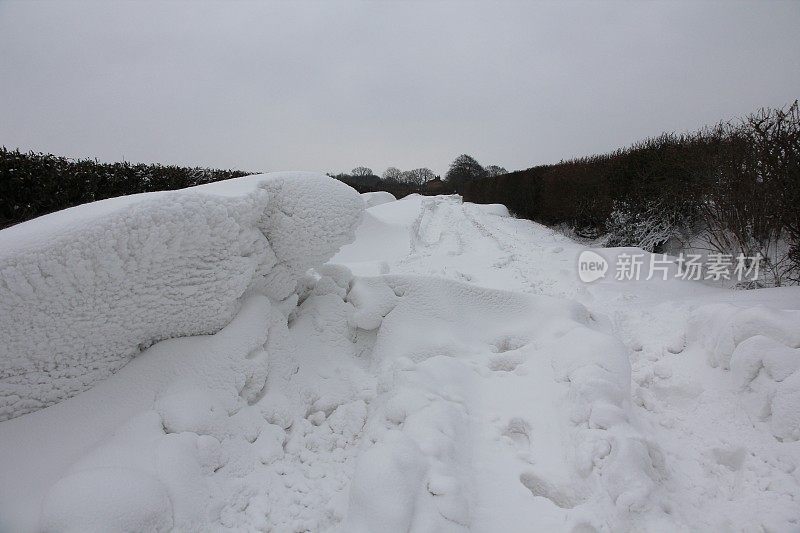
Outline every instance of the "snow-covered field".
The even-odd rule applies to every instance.
[[[359,196],[341,183],[307,173],[247,177],[186,191],[143,195],[82,206],[0,232],[0,418],[0,504],[0,531],[252,531],[430,532],[561,531],[798,531],[800,517],[800,287],[735,291],[679,280],[580,282],[576,259],[584,247],[543,226],[509,217],[504,207],[463,204],[458,197]],[[620,250],[595,250],[610,258]]]

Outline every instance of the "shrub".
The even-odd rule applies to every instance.
[[[480,203],[505,203],[515,215],[549,225],[568,224],[577,234],[592,235],[608,232],[608,244],[637,246],[657,252],[672,237],[699,229],[694,236],[707,250],[728,254],[761,255],[775,285],[800,279],[800,113],[796,102],[787,108],[761,110],[737,121],[724,123],[689,134],[662,134],[608,154],[586,157],[469,182],[462,187],[465,200]]]
[[[0,152],[0,228],[8,226],[52,212],[85,203],[108,198],[144,192],[177,189],[246,175],[251,173],[241,171],[167,166],[156,164],[102,163],[92,160],[74,160],[47,154],[30,152],[26,153],[1,147]]]

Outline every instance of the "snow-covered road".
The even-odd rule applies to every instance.
[[[580,282],[576,258],[585,247],[541,225],[509,217],[504,207],[464,204],[456,196],[413,197],[397,201],[372,196],[353,242],[299,281],[297,303],[249,293],[233,322],[216,334],[160,341],[89,391],[40,411],[0,423],[0,527],[89,530],[137,529],[383,532],[606,531],[796,531],[800,526],[800,294],[798,288],[734,291],[678,280]],[[609,258],[620,250],[596,250]]]

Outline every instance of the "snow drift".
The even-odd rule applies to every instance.
[[[370,208],[379,205],[395,201],[397,200],[395,196],[389,192],[381,191],[362,193],[361,196],[364,202],[366,208]]]
[[[233,319],[246,295],[259,292],[278,302],[292,295],[297,280],[309,267],[322,263],[351,240],[364,208],[362,199],[350,188],[333,179],[314,173],[276,173],[250,176],[177,191],[139,194],[92,203],[48,215],[0,232],[0,380],[0,421],[51,405],[83,391],[122,367],[143,348],[165,338],[216,333]]]
[[[690,315],[688,335],[690,340],[695,340],[706,352],[709,364],[730,371],[736,386],[745,396],[744,402],[753,418],[768,422],[772,436],[781,441],[800,441],[800,310],[772,309],[764,307],[743,307],[727,303],[716,303],[699,307]]]
[[[435,531],[794,531],[800,519],[800,425],[800,287],[734,292],[678,279],[580,282],[575,263],[583,247],[546,227],[504,215],[503,209],[463,203],[458,196],[408,197],[366,209],[353,241],[327,263],[296,274],[331,248],[363,206],[348,213],[354,194],[283,176],[229,182],[223,190],[195,189],[186,201],[205,201],[233,226],[213,244],[223,250],[254,249],[233,254],[252,268],[235,292],[218,291],[209,310],[222,299],[238,309],[233,319],[215,334],[167,339],[154,343],[106,379],[59,403],[0,423],[0,531]],[[38,247],[58,231],[46,222],[26,237]],[[186,296],[193,317],[206,320],[197,301],[212,284]],[[88,236],[101,212],[75,210]],[[129,198],[93,206],[118,214]],[[595,249],[609,260],[630,249]],[[179,260],[165,245],[154,256]],[[143,304],[158,303],[163,294],[154,290]],[[202,233],[194,230],[181,238],[196,243]],[[202,221],[213,215],[184,210]],[[230,268],[214,279],[231,279]],[[246,249],[246,234],[258,242]],[[238,209],[251,198],[254,209]]]

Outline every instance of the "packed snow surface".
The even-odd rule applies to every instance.
[[[584,247],[543,226],[510,217],[505,207],[465,204],[457,197],[409,197],[378,204],[323,176],[278,174],[245,178],[211,187],[113,200],[69,210],[0,232],[3,266],[3,316],[2,389],[7,420],[0,424],[0,531],[338,531],[342,532],[645,531],[797,531],[800,526],[800,292],[797,288],[732,291],[674,279],[583,283],[577,278],[577,257]],[[635,249],[597,249],[604,258]]]

